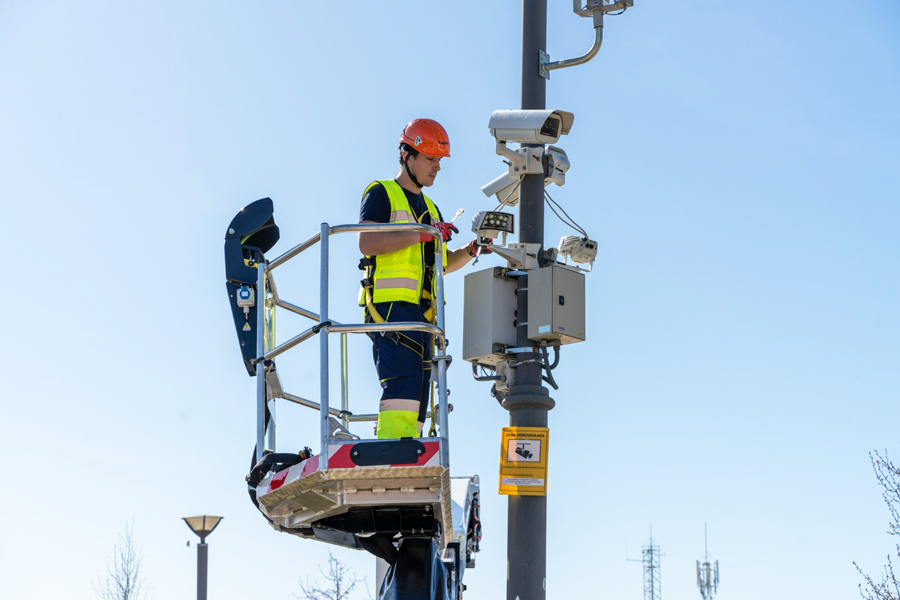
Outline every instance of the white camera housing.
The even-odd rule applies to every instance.
[[[499,203],[506,206],[516,206],[520,201],[521,178],[517,176],[511,175],[508,172],[501,175],[481,188],[484,194],[489,197],[495,195]],[[545,177],[544,183],[545,187],[551,183],[551,179]]]
[[[598,246],[597,242],[586,237],[570,236],[564,236],[560,241],[558,248],[558,255],[571,257],[574,263],[585,264],[589,263],[592,265],[597,256]]]
[[[515,206],[519,200],[519,190],[521,178],[512,176],[507,172],[505,172],[481,188],[484,194],[488,197],[495,195],[500,204],[508,206]]]
[[[492,113],[489,123],[489,130],[498,142],[510,142],[544,144],[555,144],[561,136],[570,132],[574,119],[573,113],[559,110],[499,110]]]
[[[545,171],[545,186],[552,182],[560,186],[565,185],[565,176],[571,165],[566,153],[563,149],[553,146],[549,146],[546,150],[543,160]]]
[[[520,197],[521,176],[525,174],[512,163],[509,170],[482,187],[483,193],[488,197],[495,196],[501,205],[514,206],[518,204]],[[544,182],[545,187],[553,183],[560,186],[565,185],[565,176],[571,165],[564,150],[554,146],[549,146],[541,155],[542,171],[545,177]],[[543,150],[540,148],[529,148],[529,150]]]

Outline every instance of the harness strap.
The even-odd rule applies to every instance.
[[[381,332],[387,337],[396,343],[405,346],[420,356],[424,358],[424,347],[413,339],[401,332],[393,331]],[[372,322],[381,324],[387,322],[378,312],[372,300],[371,287],[366,288],[366,312],[367,316]]]

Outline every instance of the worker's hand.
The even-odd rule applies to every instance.
[[[439,222],[431,225],[439,231],[444,242],[450,241],[452,234],[451,232],[460,233],[457,227],[451,223]],[[433,241],[434,237],[430,234],[426,233],[420,233],[419,243],[425,243]]]
[[[460,233],[457,227],[451,223],[445,222],[439,222],[432,225],[441,233],[444,242],[449,242],[451,239],[453,233]]]
[[[479,254],[479,249],[481,254],[488,254],[493,252],[490,246],[493,240],[490,238],[486,238],[478,237],[470,242],[467,248],[467,251],[470,256],[474,257]]]

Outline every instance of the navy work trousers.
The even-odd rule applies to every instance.
[[[432,353],[433,335],[412,330],[404,332],[388,332],[372,334],[373,344],[373,357],[380,382],[383,390],[381,410],[386,406],[385,401],[397,399],[419,399],[417,422],[424,425],[429,398],[432,363]],[[388,322],[427,322],[424,316],[424,308],[419,305],[405,302],[375,303],[376,310]]]

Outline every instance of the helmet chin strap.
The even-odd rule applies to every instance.
[[[408,158],[409,154],[407,152],[407,158],[404,158],[403,163],[407,174],[413,183],[421,190],[423,187],[414,175],[408,165]]]

